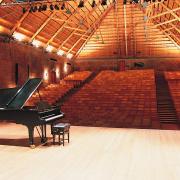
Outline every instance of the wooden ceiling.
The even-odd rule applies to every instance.
[[[25,7],[29,10],[23,13],[22,10],[22,5],[4,6],[1,3],[0,10],[0,33],[4,33],[10,36],[17,32],[22,34],[25,36],[23,41],[30,44],[36,40],[40,42],[40,46],[46,48],[52,45],[54,53],[61,49],[66,54],[71,53],[75,57],[81,58],[108,57],[113,57],[117,56],[124,57],[150,56],[148,55],[161,56],[175,56],[179,55],[180,45],[180,25],[179,21],[180,7],[180,0],[170,0],[153,3],[149,3],[147,7],[143,7],[139,4],[131,4],[123,5],[123,0],[117,0],[115,4],[113,0],[107,0],[107,5],[101,5],[101,1],[96,0],[96,6],[92,8],[92,0],[84,0],[84,7],[80,8],[78,6],[80,0],[75,1],[69,1],[65,2],[65,10],[61,9],[63,2],[52,2],[53,5],[57,4],[59,6],[60,10],[50,10],[30,13],[29,11],[30,6]],[[11,3],[11,0],[0,0],[3,3]],[[37,7],[41,5],[40,3],[36,3]]]

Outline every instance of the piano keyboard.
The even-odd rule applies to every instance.
[[[60,115],[52,116],[48,118],[43,117],[43,118],[45,121],[49,121],[59,118],[63,117],[63,114],[58,114]]]

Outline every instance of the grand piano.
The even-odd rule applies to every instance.
[[[29,144],[31,148],[35,148],[34,141],[34,131],[35,127],[37,129],[41,139],[41,143],[45,143],[47,141],[46,130],[46,125],[48,124],[52,125],[56,121],[61,118],[64,117],[64,113],[60,111],[60,107],[55,107],[57,106],[51,107],[42,108],[32,107],[26,107],[25,104],[26,102],[38,88],[42,82],[42,78],[31,78],[33,79],[28,79],[22,87],[18,89],[19,88],[6,89],[0,90],[0,120],[4,120],[24,125],[28,128],[29,140]]]

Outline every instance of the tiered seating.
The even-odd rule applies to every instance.
[[[175,71],[177,72],[165,72],[165,75],[166,79],[168,82],[169,87],[172,98],[174,103],[178,118],[180,119],[180,71]]]
[[[62,80],[61,80],[59,84],[51,84],[45,87],[46,88],[41,88],[39,92],[40,92],[40,95],[43,100],[43,101],[47,101],[50,105],[54,104],[56,101],[62,97],[72,89],[79,84],[85,81],[91,74],[91,72],[89,71],[84,71],[80,72],[75,72],[67,76]],[[40,100],[39,98],[39,94],[36,92],[37,93],[33,94],[29,101],[28,101],[26,105],[33,106]]]
[[[39,94],[40,92],[40,95],[43,100],[43,101],[47,101],[51,106],[53,104],[66,93],[71,89],[73,88],[73,85],[69,84],[61,83],[59,84],[51,84],[44,88],[40,89]],[[34,94],[33,94],[29,101],[28,100],[27,105],[32,106],[36,105],[36,103],[40,100],[39,95],[37,92]]]
[[[148,128],[159,124],[157,120],[157,115],[155,86],[154,71],[152,70],[145,70],[141,71],[136,70],[132,71],[121,72],[107,71],[103,71],[97,75],[95,79],[91,81],[91,83],[87,84],[79,91],[66,102],[62,107],[62,111],[67,115],[65,120],[70,122],[71,124],[76,125],[100,126],[113,127],[139,127]]]
[[[64,80],[65,82],[70,84],[77,85],[77,86],[84,82],[92,73],[91,71],[76,71],[71,74],[65,77]]]

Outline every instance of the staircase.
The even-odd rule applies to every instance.
[[[157,106],[158,114],[160,122],[160,123],[173,124],[178,124],[177,118],[176,111],[174,107],[173,101],[171,97],[171,95],[169,91],[168,83],[165,78],[163,72],[156,72],[156,86],[157,102]]]
[[[84,85],[85,84],[90,82],[91,81],[98,75],[99,71],[95,71],[97,72],[92,72],[92,73],[86,80],[81,82],[74,86],[74,88],[70,89],[65,95],[64,93],[64,97],[63,95],[58,101],[57,100],[55,104],[60,106],[63,105],[64,102],[68,100],[71,96],[81,89]]]

